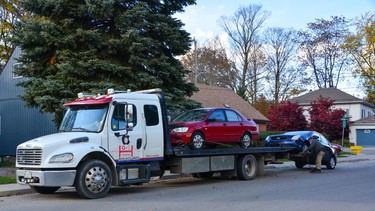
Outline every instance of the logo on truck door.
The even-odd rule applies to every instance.
[[[139,160],[139,157],[134,157],[134,149],[133,145],[120,145],[118,148],[119,153],[118,156],[119,157],[118,159],[119,161],[130,160]]]

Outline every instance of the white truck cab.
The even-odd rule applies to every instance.
[[[106,193],[111,185],[131,184],[149,181],[150,172],[146,166],[155,165],[154,169],[158,170],[158,162],[152,162],[163,160],[164,156],[164,126],[160,97],[154,93],[162,93],[159,89],[139,92],[116,92],[110,89],[108,95],[96,96],[85,96],[81,93],[77,100],[64,104],[67,108],[58,133],[37,138],[21,144],[17,147],[17,181],[21,184],[28,184],[36,191],[42,193],[50,193],[55,191],[61,186],[75,186],[79,194],[87,198],[100,198],[102,193]]]

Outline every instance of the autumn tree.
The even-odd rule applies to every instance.
[[[10,57],[12,53],[15,46],[12,43],[9,39],[11,36],[11,32],[14,28],[17,22],[21,20],[22,19],[26,18],[25,12],[19,7],[19,1],[17,0],[0,0],[0,56],[0,71],[1,71],[3,67]]]
[[[342,125],[341,118],[345,115],[345,111],[341,109],[336,109],[332,108],[334,100],[320,96],[317,100],[310,103],[311,108],[309,110],[310,120],[309,129],[314,131],[318,131],[318,132],[327,134],[329,139],[332,140],[340,139],[342,135]]]
[[[262,26],[270,14],[270,12],[262,10],[262,5],[253,4],[247,7],[240,7],[232,17],[220,17],[219,23],[225,32],[228,34],[231,52],[238,62],[236,65],[237,68],[236,91],[241,97],[254,103],[259,95],[259,90],[261,85],[260,81],[262,76],[260,72],[262,67],[264,66],[264,55],[260,49],[261,45],[260,38],[259,38]]]
[[[346,37],[346,41],[343,47],[350,52],[351,56],[355,59],[356,67],[353,73],[359,74],[362,78],[363,83],[367,97],[367,102],[375,103],[375,14],[367,13],[360,18],[355,21],[356,31],[355,33]]]
[[[304,111],[299,105],[298,103],[293,103],[289,101],[285,101],[283,102],[282,102],[278,105],[271,105],[267,117],[270,121],[271,122],[267,125],[269,130],[278,131],[287,131],[306,130],[307,126],[307,122],[305,117],[303,113]]]
[[[296,31],[292,29],[288,29],[278,27],[268,28],[264,34],[265,44],[262,46],[266,55],[266,64],[265,68],[267,72],[267,76],[266,79],[268,83],[269,93],[273,102],[277,105],[281,101],[287,100],[292,96],[298,94],[305,89],[305,72],[293,65],[293,59],[296,54],[297,43],[295,42],[296,36]]]
[[[264,95],[260,95],[257,101],[253,105],[254,108],[262,114],[267,117],[269,114],[269,109],[272,104],[272,102],[267,99]]]
[[[312,78],[319,88],[336,88],[340,79],[342,79],[343,75],[342,73],[348,70],[348,63],[350,60],[348,57],[348,52],[341,47],[345,39],[349,32],[348,27],[348,21],[343,17],[333,16],[330,20],[318,19],[314,22],[307,24],[307,30],[302,30],[298,32],[300,47],[299,45],[300,54],[299,58],[304,68],[307,68],[312,71]]]
[[[179,109],[195,105],[185,98],[197,90],[194,84],[185,82],[184,78],[188,72],[175,57],[185,54],[189,49],[191,41],[188,33],[182,29],[183,22],[171,16],[177,12],[182,12],[184,7],[195,3],[195,0],[155,1],[122,0],[106,1],[87,0],[83,1],[67,0],[63,1],[55,0],[40,0],[38,1],[22,1],[22,7],[34,17],[26,20],[16,27],[12,41],[22,49],[22,55],[18,60],[24,64],[16,73],[29,79],[20,84],[25,92],[22,98],[28,106],[41,108],[41,112],[55,112],[55,122],[60,122],[63,112],[62,103],[75,99],[78,92],[93,93],[105,93],[107,88],[139,90],[159,87],[166,93],[169,109]]]
[[[183,56],[180,59],[185,68],[189,70],[188,79],[193,82],[198,83],[215,86],[226,87],[230,87],[234,90],[235,72],[235,65],[233,61],[229,58],[226,52],[226,49],[220,41],[218,37],[207,41],[200,47],[195,45],[195,47],[190,52]]]

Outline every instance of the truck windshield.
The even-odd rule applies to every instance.
[[[87,105],[73,106],[69,107],[62,121],[59,131],[62,132],[75,132],[79,131],[80,132],[84,131],[85,132],[100,132],[102,129],[105,121],[105,117],[108,109],[108,104],[103,105]]]

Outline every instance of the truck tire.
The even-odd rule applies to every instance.
[[[237,177],[242,180],[250,180],[255,178],[257,174],[258,168],[257,160],[256,159],[253,155],[249,154],[250,155],[245,155],[238,158],[237,163]]]
[[[56,192],[60,187],[51,187],[35,186],[30,186],[31,190],[38,193],[43,194],[52,194]]]
[[[75,187],[78,194],[82,197],[90,199],[100,198],[106,196],[111,186],[112,180],[112,175],[109,167],[103,161],[99,160],[87,160],[82,163],[78,166],[76,178],[75,183]]]
[[[327,169],[334,169],[336,166],[336,160],[332,154],[329,160],[326,165]]]
[[[195,149],[199,149],[203,148],[204,143],[205,141],[204,136],[201,132],[197,131],[196,133],[195,131],[191,137],[191,141],[190,148],[194,150]]]
[[[242,148],[247,148],[251,146],[252,142],[250,134],[247,132],[245,132],[241,138],[240,143],[240,144]]]

